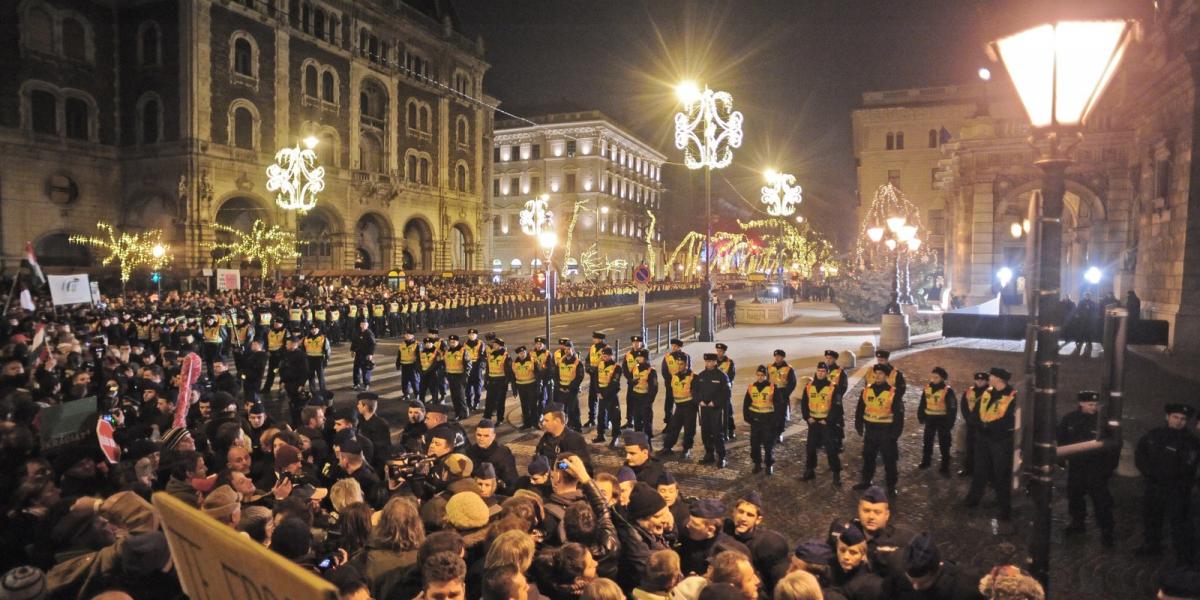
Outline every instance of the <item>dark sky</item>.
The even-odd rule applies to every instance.
[[[524,117],[553,109],[600,109],[648,140],[677,163],[680,159],[672,140],[673,84],[688,77],[731,93],[745,117],[745,141],[730,167],[714,177],[714,194],[734,195],[720,183],[723,177],[756,205],[762,170],[769,165],[797,176],[814,223],[835,229],[849,219],[830,219],[827,215],[854,209],[856,188],[849,112],[860,103],[863,91],[972,81],[985,61],[975,0],[756,0],[720,1],[645,0],[460,0],[456,4],[466,34],[483,36],[491,69],[485,79],[485,90],[502,101],[502,108]],[[687,196],[687,184],[676,184],[677,196]]]

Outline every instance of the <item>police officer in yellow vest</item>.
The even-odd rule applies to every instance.
[[[284,322],[280,320],[272,320],[270,329],[266,335],[266,348],[268,352],[268,365],[265,384],[260,393],[269,394],[274,383],[277,369],[280,367],[288,334],[284,327]]]
[[[448,346],[444,353],[443,358],[446,378],[453,409],[458,420],[465,419],[469,414],[464,399],[464,386],[467,374],[471,367],[471,359],[466,347],[461,344],[459,336],[452,334],[448,336]]]
[[[540,391],[540,383],[541,369],[539,363],[528,352],[526,346],[517,346],[516,351],[516,357],[509,362],[509,377],[514,383],[521,406],[522,421],[520,431],[526,431],[537,427],[541,418],[542,406]]]
[[[835,424],[836,417],[842,413],[842,398],[837,393],[837,386],[829,377],[829,364],[821,362],[817,364],[814,378],[806,384],[800,401],[801,415],[808,424],[808,437],[806,445],[806,466],[801,481],[810,481],[814,479],[819,450],[824,449],[835,486],[841,486],[840,469],[841,471],[840,450],[841,433]]]
[[[572,341],[568,338],[562,338],[558,340],[560,347],[556,352],[551,367],[555,377],[555,383],[554,402],[562,405],[567,419],[567,426],[577,432],[582,429],[580,415],[578,395],[585,371],[585,366],[582,360],[575,354]]]
[[[371,328],[375,331],[379,332],[379,337],[388,337],[387,328],[385,305],[382,299],[376,298],[370,307],[371,323]]]
[[[325,335],[321,333],[320,326],[315,322],[310,325],[310,334],[303,339],[303,345],[308,365],[308,381],[310,390],[314,396],[319,398],[327,391],[324,374],[325,369],[330,353],[330,345]]]
[[[535,338],[533,350],[530,354],[531,358],[537,363],[538,374],[538,405],[544,407],[553,397],[555,374],[550,368],[552,354],[548,348],[548,340],[544,337],[539,336]],[[539,418],[542,411],[539,410]]]
[[[857,432],[864,437],[862,474],[860,482],[854,486],[854,490],[864,490],[871,487],[875,472],[877,455],[882,455],[886,477],[886,490],[889,497],[895,497],[898,478],[898,439],[903,429],[904,405],[895,388],[887,382],[893,368],[886,364],[876,364],[873,368],[874,382],[862,391],[856,410],[855,427]]]
[[[649,351],[645,348],[639,348],[634,355],[635,363],[628,377],[629,393],[627,403],[627,410],[632,416],[632,430],[644,433],[649,440],[652,432],[653,403],[657,395],[658,387],[658,374],[649,361]]]
[[[624,429],[633,429],[633,422],[634,414],[628,410],[630,401],[632,394],[632,383],[630,376],[636,364],[636,353],[644,347],[642,337],[636,335],[631,337],[631,344],[629,350],[618,359],[621,376],[626,379],[628,384],[626,388],[626,411]]]
[[[478,330],[470,327],[467,331],[468,338],[464,344],[471,362],[471,368],[468,373],[465,390],[466,402],[471,410],[479,410],[482,398],[482,389],[484,369],[486,365],[483,356],[486,351],[486,344],[479,339]]]
[[[417,354],[417,365],[420,374],[419,381],[420,385],[417,398],[425,402],[427,392],[433,401],[440,404],[443,400],[441,383],[437,380],[441,373],[442,361],[442,353],[436,344],[436,340],[430,336],[426,336],[423,341],[421,350]]]
[[[748,387],[743,399],[743,418],[751,427],[750,439],[751,457],[754,464],[752,473],[762,472],[765,453],[766,471],[768,476],[773,474],[775,434],[774,399],[774,387],[770,382],[766,365],[759,365],[756,369],[756,379]]]
[[[605,341],[606,334],[599,332],[592,332],[592,344],[588,347],[587,366],[587,372],[589,377],[588,408],[588,419],[584,427],[596,426],[601,429],[606,418],[599,404],[599,390],[597,382],[597,372],[599,364],[603,361],[602,351],[607,345]]]
[[[401,390],[402,398],[406,400],[418,397],[421,388],[420,383],[420,378],[417,368],[417,355],[420,350],[420,345],[415,339],[415,333],[411,330],[407,330],[399,344],[397,358],[395,363],[396,369],[401,371]]]
[[[696,378],[689,365],[689,361],[676,357],[676,371],[668,381],[671,392],[670,401],[675,405],[667,426],[664,430],[662,446],[656,456],[661,457],[670,456],[673,452],[673,447],[679,439],[681,431],[683,436],[682,445],[683,451],[682,458],[689,459],[696,432],[698,411],[698,404],[693,395],[693,383]]]
[[[836,414],[831,414],[827,424],[836,428],[837,446],[840,453],[845,435],[844,413],[842,401],[847,390],[848,384],[848,377],[844,370],[838,363],[840,353],[832,349],[824,350],[825,362],[828,368],[828,379],[834,387],[833,391]]]
[[[943,367],[933,367],[929,383],[924,387],[918,407],[917,420],[925,426],[924,430],[922,459],[917,468],[924,469],[930,468],[935,435],[942,455],[938,473],[947,478],[950,474],[949,466],[950,460],[952,431],[957,415],[956,395],[947,382],[948,374]]]
[[[505,421],[505,402],[509,385],[509,364],[510,360],[504,347],[504,339],[497,337],[491,337],[489,350],[485,352],[486,368],[486,394],[484,414],[484,419],[492,419],[494,414],[497,426]]]
[[[1011,490],[1016,401],[1017,392],[1008,384],[1012,374],[1003,368],[991,368],[989,372],[989,390],[980,398],[978,408],[980,425],[979,434],[976,439],[975,464],[971,487],[964,504],[968,509],[978,505],[987,486],[991,484],[996,493],[998,504],[998,520],[1011,521]]]
[[[769,379],[775,388],[775,411],[776,427],[775,434],[777,443],[782,443],[782,434],[786,426],[789,415],[792,394],[796,388],[797,380],[794,369],[787,363],[785,350],[777,349],[773,353],[774,360],[768,367]]]
[[[596,369],[595,379],[599,398],[599,415],[605,419],[597,423],[597,435],[592,439],[592,443],[603,443],[605,439],[606,426],[611,424],[612,436],[609,446],[615,448],[620,437],[621,416],[619,395],[621,368],[614,359],[614,351],[612,347],[606,345],[601,351],[601,360]]]
[[[732,384],[736,376],[736,366],[734,360],[726,355],[729,346],[723,343],[715,343],[715,351],[718,357],[717,364],[717,368],[723,372]],[[734,409],[731,400],[726,408],[726,414],[724,419],[726,431],[724,433],[726,442],[736,438],[734,418]]]
[[[675,409],[673,398],[674,391],[670,381],[679,371],[679,366],[681,362],[691,369],[690,356],[682,351],[684,343],[681,339],[674,338],[669,341],[671,350],[662,358],[660,370],[664,379],[665,394],[664,405],[664,423],[669,423]]]
[[[975,447],[980,425],[978,408],[979,401],[989,388],[989,376],[987,372],[975,372],[973,385],[962,394],[960,401],[960,412],[965,422],[966,436],[966,451],[962,466],[958,472],[959,477],[967,477],[973,474],[974,467]]]
[[[213,366],[214,362],[222,360],[221,350],[226,338],[225,328],[218,323],[216,315],[210,315],[206,317],[204,325],[202,329],[203,343],[203,352],[202,357],[207,367],[209,380],[214,379]]]

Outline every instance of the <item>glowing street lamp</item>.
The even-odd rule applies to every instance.
[[[796,181],[794,175],[777,172],[771,168],[764,173],[767,184],[762,187],[760,196],[761,202],[767,206],[767,211],[771,216],[782,217],[790,216],[795,212],[796,208],[802,201],[802,187],[795,185]]]
[[[1098,267],[1092,266],[1085,271],[1084,276],[1085,281],[1092,285],[1098,285],[1102,279],[1102,272]]]
[[[545,285],[546,313],[545,318],[546,332],[546,339],[550,340],[551,330],[551,317],[553,309],[553,297],[556,286],[556,280],[555,273],[552,267],[552,258],[554,250],[558,242],[557,234],[553,227],[553,214],[548,210],[549,194],[545,194],[526,202],[525,207],[519,214],[519,220],[522,231],[533,238],[542,251],[545,257]]]
[[[268,191],[276,193],[276,203],[285,210],[296,210],[303,213],[313,209],[317,202],[318,194],[325,189],[325,169],[318,164],[317,156],[314,149],[319,143],[317,138],[309,136],[292,148],[282,148],[275,154],[275,163],[269,166],[266,171],[268,178],[266,186]]]

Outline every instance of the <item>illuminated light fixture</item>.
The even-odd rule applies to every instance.
[[[804,217],[801,215],[797,215],[796,218],[796,222],[799,223],[803,223],[804,221]]]
[[[1125,20],[1065,21],[1037,26],[997,40],[989,46],[990,53],[1004,64],[1034,128],[1080,125],[1088,116],[1111,79],[1124,54],[1133,32],[1133,23]]]
[[[887,227],[891,232],[896,233],[904,226],[907,220],[905,216],[898,214],[894,214],[886,218]]]
[[[1015,222],[1010,225],[1010,232],[1013,238],[1018,239],[1023,235],[1024,231],[1021,224]]]
[[[997,278],[1001,287],[1007,287],[1010,282],[1012,281],[1014,274],[1011,268],[1007,267],[1003,267],[997,271]]]
[[[802,200],[802,190],[800,186],[795,185],[795,178],[792,174],[781,173],[769,168],[765,173],[768,184],[762,187],[760,198],[761,202],[767,206],[767,211],[771,216],[782,217],[792,215]]]
[[[917,230],[916,226],[908,225],[902,225],[896,232],[897,239],[901,242],[907,242],[915,237]]]
[[[920,238],[914,237],[907,240],[908,249],[913,252],[915,252],[919,250],[923,241]]]
[[[167,248],[161,243],[156,243],[151,250],[151,255],[156,259],[161,259],[165,256],[167,252]]]
[[[890,250],[894,250],[896,247],[896,240],[891,238],[889,238],[889,239],[885,241],[885,244],[889,251]]]
[[[1029,233],[1031,228],[1031,221],[1027,218],[1022,221],[1021,227],[1025,233]]]
[[[986,81],[990,81],[991,77],[991,70],[985,67],[983,67],[978,70],[978,76],[981,80]]]
[[[742,129],[743,117],[741,112],[733,110],[733,98],[728,92],[714,91],[706,87],[701,91],[694,82],[686,82],[676,87],[676,93],[683,105],[682,110],[675,115],[675,144],[677,149],[684,151],[684,161],[687,168],[694,170],[703,168],[720,169],[732,163],[733,149],[741,146],[743,136]]]
[[[1102,278],[1102,271],[1098,267],[1092,266],[1085,271],[1084,276],[1085,281],[1093,285],[1098,284]]]
[[[269,165],[266,171],[268,178],[266,185],[268,191],[276,193],[276,203],[283,209],[304,212],[311,210],[316,206],[318,195],[325,187],[325,169],[318,164],[314,149],[318,143],[317,139],[310,136],[294,147],[280,149],[275,156],[275,164]]]
[[[551,181],[550,186],[552,192],[558,192],[559,190],[559,184],[556,179],[555,181]]]
[[[103,221],[96,223],[96,228],[103,236],[93,236],[73,235],[69,237],[69,243],[89,246],[106,250],[108,253],[101,262],[102,267],[116,263],[119,269],[122,285],[128,282],[135,269],[146,266],[152,271],[159,271],[172,261],[169,246],[162,244],[162,230],[158,229],[135,233],[117,232],[112,226]]]
[[[884,229],[881,227],[872,227],[867,229],[867,234],[869,238],[872,242],[878,242],[882,240],[884,233]]]
[[[586,192],[587,191],[591,191],[593,186],[593,182],[589,179],[584,181],[583,186]]]
[[[524,210],[520,211],[520,225],[523,232],[527,235],[539,235],[543,228],[549,227],[552,220],[552,214],[548,209],[549,196],[544,194],[539,197],[526,202]]]

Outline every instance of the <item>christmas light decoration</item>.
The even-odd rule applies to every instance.
[[[581,211],[585,210],[589,203],[589,199],[577,199],[574,204],[572,212],[571,218],[568,224],[566,242],[564,250],[564,260],[569,260],[572,255],[572,250],[573,234]]]
[[[307,137],[302,145],[298,143],[294,148],[282,148],[275,154],[275,164],[269,165],[266,171],[268,178],[266,186],[268,191],[276,193],[276,202],[282,209],[306,212],[315,207],[318,194],[325,189],[324,177],[325,169],[317,164],[317,155],[313,149],[318,143],[315,137]]]
[[[549,227],[552,221],[552,214],[548,208],[548,194],[525,202],[525,207],[519,214],[519,221],[522,231],[527,235],[532,235],[536,236],[541,229]]]
[[[731,164],[733,154],[732,149],[740,147],[743,136],[742,129],[743,117],[741,112],[733,110],[733,98],[728,92],[714,91],[706,87],[701,92],[694,84],[686,83],[676,89],[684,108],[674,116],[676,149],[683,150],[685,166],[693,170],[702,168],[721,169]]]
[[[795,177],[790,174],[776,172],[769,169],[766,174],[767,184],[761,188],[761,202],[767,206],[768,215],[779,217],[792,215],[802,200],[802,190],[800,186],[795,185]]]
[[[231,242],[215,242],[209,245],[210,250],[226,250],[225,255],[217,261],[220,263],[230,263],[236,256],[250,262],[259,262],[264,276],[274,267],[286,260],[298,258],[300,254],[297,250],[298,241],[294,233],[275,226],[268,227],[262,220],[254,220],[249,233],[217,222],[212,224],[217,231],[228,234],[234,238]]]
[[[168,246],[162,242],[162,231],[158,229],[135,233],[117,233],[112,226],[104,222],[100,222],[95,226],[102,236],[90,236],[74,235],[69,238],[70,243],[85,245],[103,249],[109,252],[102,261],[102,266],[108,266],[115,262],[119,265],[121,283],[127,283],[135,269],[145,266],[157,272],[171,262],[173,257]]]
[[[581,253],[579,263],[583,274],[586,279],[593,281],[606,278],[609,274],[625,272],[629,265],[626,259],[610,259],[607,255],[600,259],[597,247],[594,243],[589,249]]]
[[[653,241],[655,235],[656,219],[656,214],[652,211],[646,208],[646,212],[649,218],[649,223],[646,229],[645,235],[646,255],[648,264],[652,278],[656,276],[656,256]]]
[[[887,233],[894,237],[906,236],[912,239],[922,227],[919,209],[908,199],[901,190],[889,182],[878,187],[862,221],[855,251],[855,262],[857,266],[868,268],[880,264],[881,254],[884,250],[878,242],[882,241]],[[907,239],[901,241],[907,243]]]

